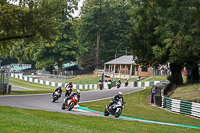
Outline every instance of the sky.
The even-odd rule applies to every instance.
[[[84,0],[80,0],[80,2],[78,4],[78,11],[75,11],[74,15],[73,13],[72,15],[73,17],[77,17],[79,14],[81,10],[82,5]]]

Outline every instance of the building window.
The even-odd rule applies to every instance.
[[[142,72],[148,72],[148,68],[146,67],[142,67]]]

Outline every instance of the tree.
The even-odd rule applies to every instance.
[[[114,58],[116,53],[119,55],[123,55],[121,53],[125,54],[125,52],[127,48],[127,44],[129,40],[129,36],[128,38],[130,24],[131,23],[127,21],[131,18],[130,17],[127,12],[130,7],[131,9],[129,2],[122,0],[99,0],[95,1],[91,0],[86,0],[81,13],[81,19],[82,27],[80,27],[81,44],[82,43],[83,43],[87,44],[89,48],[95,44],[96,44],[96,59],[94,63],[96,64],[96,67],[99,67],[100,62],[104,62],[110,60]]]
[[[132,42],[130,45],[134,56],[138,56],[138,63],[146,65],[156,66],[156,65],[165,63],[170,62],[170,67],[172,74],[172,76],[168,78],[174,83],[178,84],[182,84],[183,80],[182,79],[181,71],[185,63],[189,62],[192,58],[198,59],[194,62],[199,62],[199,53],[200,55],[199,46],[199,40],[198,36],[200,32],[199,26],[200,22],[198,11],[199,11],[200,3],[198,2],[192,2],[188,0],[181,1],[175,0],[159,0],[155,1],[151,0],[146,0],[144,1],[138,1],[132,2],[136,5],[132,12],[133,18],[135,25],[132,30],[131,37]]]
[[[47,40],[51,39],[51,35],[53,34],[57,34],[59,29],[59,26],[61,26],[61,23],[56,19],[57,17],[61,12],[63,8],[65,0],[24,0],[20,0],[19,3],[14,4],[12,0],[1,0],[0,5],[0,44],[1,48],[0,50],[1,54],[2,52],[6,53],[7,49],[11,47],[9,46],[15,45],[16,42],[22,39],[33,39],[36,37],[42,37],[42,38]]]
[[[78,44],[76,40],[76,33],[74,27],[76,23],[73,19],[71,13],[73,13],[74,9],[77,9],[77,0],[66,0],[62,9],[62,10],[59,15],[57,15],[55,19],[57,20],[60,25],[56,26],[59,27],[59,32],[58,34],[54,34],[52,35],[50,40],[43,39],[42,37],[34,41],[30,41],[26,39],[18,43],[19,44],[15,47],[14,47],[11,53],[18,58],[18,60],[23,62],[24,59],[32,60],[36,61],[36,66],[40,68],[45,67],[49,67],[51,73],[52,73],[53,67],[57,62],[58,66],[58,73],[60,74],[62,71],[62,63],[64,62],[73,61],[75,60],[78,47]]]

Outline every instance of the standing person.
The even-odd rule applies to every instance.
[[[73,85],[71,81],[66,85],[65,89],[66,88],[65,96],[70,96],[70,95],[72,91]]]

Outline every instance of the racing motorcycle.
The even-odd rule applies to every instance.
[[[53,95],[53,99],[52,102],[54,102],[59,99],[61,95],[60,91],[55,91]]]
[[[68,109],[68,111],[71,111],[75,105],[76,105],[79,100],[76,94],[75,96],[70,99],[66,100],[68,101],[64,100],[64,102],[62,106],[63,111],[64,109]]]
[[[125,80],[125,86],[128,86],[128,80],[129,79]]]
[[[72,88],[68,86],[69,87],[66,87],[65,97],[66,96],[70,96],[71,92],[72,92]]]
[[[117,88],[120,88],[121,85],[118,81],[117,86]]]
[[[108,84],[108,89],[111,89],[112,84],[111,81],[108,81],[107,86]]]
[[[103,88],[103,83],[101,82],[98,83],[100,90],[104,89]]]
[[[115,103],[109,107],[106,106],[108,105],[105,105],[104,116],[108,116],[109,114],[113,115],[117,118],[121,115],[122,111],[122,110],[125,106],[125,101],[123,104],[122,99],[119,100]]]

